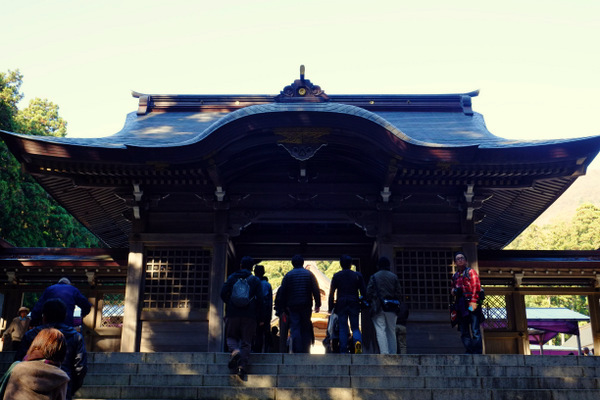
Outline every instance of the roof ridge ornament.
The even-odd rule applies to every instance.
[[[296,80],[290,85],[286,86],[274,100],[279,103],[300,102],[325,102],[329,101],[329,98],[321,88],[321,87],[312,83],[307,79],[305,79],[305,65],[300,65],[300,79]]]

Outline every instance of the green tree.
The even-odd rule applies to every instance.
[[[589,316],[589,309],[587,300],[587,296],[577,295],[529,295],[525,297],[525,303],[526,307],[537,308],[566,308],[580,313]],[[557,336],[548,343],[556,345],[561,345],[561,337]],[[565,335],[565,340],[572,336],[570,335]],[[585,322],[580,322],[579,325],[585,324]]]
[[[325,261],[318,261],[317,264],[318,269],[321,271],[331,280],[336,272],[339,272],[341,269],[339,262],[340,261],[323,260]]]
[[[586,250],[591,250],[600,249],[600,207],[588,203],[579,207],[572,223],[573,229],[572,235],[577,249]]]
[[[540,226],[534,224],[529,227],[505,249],[554,250],[594,250],[600,248],[600,207],[587,203],[578,207],[575,215],[570,222],[559,222],[559,223]]]
[[[0,143],[0,216],[0,237],[18,246],[25,247],[98,247],[98,241],[92,234],[61,207],[31,176],[22,172],[20,165],[10,152],[4,143]],[[10,71],[6,73],[0,73],[0,129],[28,134],[51,136],[66,136],[66,123],[58,114],[58,107],[47,100],[33,99],[27,108],[21,111],[16,106],[23,97],[20,88],[22,84],[22,76],[19,71]]]
[[[7,130],[13,130],[13,117],[18,113],[17,104],[23,98],[23,94],[19,91],[22,84],[22,76],[18,70],[16,71],[9,71],[6,73],[0,72],[0,129]]]
[[[18,132],[26,132],[31,135],[65,137],[67,130],[67,124],[58,114],[59,107],[46,99],[41,99],[37,98],[30,101],[29,106],[23,110],[19,111],[15,117],[15,130]]]
[[[291,261],[287,260],[270,260],[261,262],[261,263],[265,268],[265,276],[267,276],[274,290],[281,285],[281,282],[286,273],[292,269]],[[333,275],[341,270],[339,261],[325,260],[317,260],[316,263],[317,268],[322,272],[330,279],[332,279]],[[353,264],[352,269],[356,271],[356,268]],[[314,260],[306,260],[310,262]]]
[[[589,316],[589,310],[586,296],[578,295],[565,295],[561,296],[551,295],[529,295],[525,297],[525,301],[526,307],[539,308],[566,308],[580,313]]]
[[[578,207],[576,213],[570,222],[562,222],[541,226],[533,225],[528,228],[506,248],[521,250],[531,249],[536,250],[592,250],[600,248],[600,207],[587,203]],[[589,308],[586,296],[574,295],[538,295],[534,296],[525,296],[526,307],[550,308],[566,308],[589,316]],[[559,344],[559,337],[552,340],[552,344]]]
[[[281,284],[281,282],[286,273],[290,271],[292,268],[291,262],[288,260],[270,260],[261,262],[261,263],[265,268],[265,274],[268,278],[270,283],[274,289],[278,288]]]

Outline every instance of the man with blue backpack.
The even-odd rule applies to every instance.
[[[262,323],[263,303],[262,288],[259,278],[251,274],[255,261],[250,257],[246,256],[241,259],[241,269],[230,275],[221,290],[220,296],[226,305],[225,332],[227,346],[231,354],[228,367],[240,377],[244,377],[246,373],[253,340],[257,324]]]

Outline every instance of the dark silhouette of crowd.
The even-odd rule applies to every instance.
[[[27,317],[27,328],[22,334],[20,340],[14,340],[14,328],[10,333],[13,337],[13,344],[18,343],[15,347],[15,362],[11,367],[5,386],[4,399],[18,400],[43,399],[72,399],[74,394],[83,384],[87,371],[87,353],[83,337],[74,326],[73,311],[76,305],[81,308],[83,317],[90,312],[91,304],[67,278],[61,278],[59,283],[46,289],[32,310],[31,326]],[[21,307],[19,312],[26,315],[27,308]]]
[[[305,258],[297,254],[291,258],[292,269],[285,274],[275,295],[262,264],[248,256],[241,258],[239,269],[228,276],[221,289],[220,296],[225,305],[225,331],[226,345],[230,355],[228,365],[232,373],[242,377],[247,374],[251,353],[285,352],[309,354],[315,342],[315,335],[311,316],[321,310],[321,290],[316,275],[305,267]],[[38,399],[33,395],[20,395],[31,391],[37,376],[47,381],[46,391],[59,399],[72,399],[74,394],[83,384],[87,371],[87,355],[83,337],[74,326],[73,311],[76,306],[80,306],[83,318],[91,311],[91,304],[67,278],[61,278],[58,283],[47,288],[33,308],[30,320],[27,307],[21,307],[2,337],[6,346],[15,350],[15,363],[12,367],[4,398],[17,399]],[[377,263],[378,271],[370,276],[366,285],[362,273],[353,269],[353,258],[343,254],[339,261],[341,269],[333,275],[327,300],[329,314],[326,338],[323,342],[327,352],[359,354],[363,352],[363,335],[360,324],[360,313],[364,314],[363,323],[372,323],[367,339],[371,341],[369,352],[384,354],[403,354],[407,353],[406,328],[408,314],[401,283],[388,258],[382,256]],[[461,337],[467,353],[482,354],[480,295],[481,287],[477,272],[468,266],[466,255],[460,252],[455,255],[457,270],[452,277],[452,294],[456,299]],[[279,321],[279,327],[273,325],[273,310]]]

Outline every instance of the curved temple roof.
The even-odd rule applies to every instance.
[[[276,96],[266,95],[144,95],[134,92],[133,96],[141,98],[139,111],[128,114],[123,129],[111,136],[97,138],[35,137],[36,140],[73,145],[114,148],[124,148],[128,146],[150,147],[183,146],[201,141],[221,126],[249,116],[294,112],[333,113],[343,116],[358,116],[384,127],[406,142],[427,146],[439,147],[446,146],[454,147],[475,146],[482,148],[507,148],[552,145],[586,139],[566,139],[523,141],[498,137],[488,131],[482,115],[471,110],[471,98],[480,94],[476,91],[462,94],[428,95],[331,95],[327,103],[276,103]],[[30,139],[31,135],[19,135]]]
[[[152,204],[173,192],[190,192],[202,200],[244,199],[250,195],[269,196],[274,203],[278,201],[267,185],[287,189],[290,197],[313,195],[326,199],[317,209],[324,210],[336,203],[355,210],[358,203],[346,204],[333,197],[336,193],[347,198],[349,193],[365,200],[362,207],[375,210],[377,201],[369,201],[370,196],[390,204],[391,209],[400,209],[404,199],[416,194],[432,193],[445,204],[463,211],[467,219],[477,220],[476,230],[481,248],[498,249],[507,244],[564,192],[585,169],[600,150],[600,137],[545,141],[514,141],[495,136],[487,130],[483,117],[471,109],[471,98],[479,92],[439,95],[329,95],[302,77],[276,95],[149,95],[134,93],[140,100],[137,112],[129,114],[122,130],[111,136],[99,138],[62,138],[31,136],[1,131],[0,135],[15,155],[55,198],[110,247],[126,247],[131,229],[131,209],[138,213],[142,195]],[[298,182],[314,179],[312,186],[289,186],[290,170],[304,170],[307,164],[314,175],[298,177]],[[354,181],[346,175],[351,170],[358,178]],[[270,204],[264,203],[251,206],[265,208]]]

